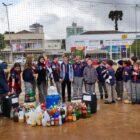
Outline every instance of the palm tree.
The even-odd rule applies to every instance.
[[[118,20],[122,20],[123,14],[123,12],[121,11],[116,10],[114,11],[110,11],[109,16],[109,18],[113,21],[115,21],[115,30],[118,31]]]

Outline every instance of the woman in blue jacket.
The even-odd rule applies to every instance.
[[[7,65],[5,63],[1,63],[3,64],[0,64],[0,114],[2,114],[2,107],[4,98],[9,91],[8,87],[8,83],[6,78],[5,71],[3,70],[7,69]]]

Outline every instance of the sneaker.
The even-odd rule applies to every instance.
[[[103,95],[100,95],[100,99],[103,99]]]
[[[116,101],[112,101],[112,103],[116,103]]]
[[[106,100],[104,103],[105,104],[112,104],[112,102]]]
[[[119,97],[116,99],[119,101],[123,100]]]
[[[105,94],[105,99],[109,98],[108,97],[108,94]]]
[[[132,102],[128,100],[124,100],[124,103],[127,104],[131,104]]]

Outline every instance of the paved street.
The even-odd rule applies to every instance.
[[[19,140],[28,140],[26,139],[32,140],[39,139],[44,140],[48,139],[55,140],[63,140],[61,139],[71,140],[75,139],[76,140],[139,140],[140,138],[140,119],[139,115],[140,109],[139,105],[127,105],[120,103],[115,104],[111,105],[106,105],[101,101],[99,101],[100,109],[97,114],[93,115],[91,118],[87,119],[82,119],[76,122],[72,123],[67,123],[62,126],[58,127],[32,127],[25,124],[20,123],[16,123],[11,120],[2,118],[0,118],[0,139],[3,140]]]

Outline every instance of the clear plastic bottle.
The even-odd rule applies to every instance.
[[[61,127],[62,123],[62,118],[60,113],[59,118],[59,124]]]

